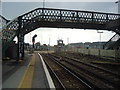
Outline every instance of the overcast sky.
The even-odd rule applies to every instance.
[[[57,43],[57,39],[63,39],[65,44],[67,44],[68,42],[68,37],[69,39],[69,43],[81,42],[95,42],[100,40],[99,37],[99,35],[96,30],[91,30],[73,29],[69,29],[47,28],[40,28],[30,33],[25,36],[25,42],[27,43],[31,43],[31,39],[30,38],[35,34],[37,34],[36,42],[41,42],[39,43],[45,44],[43,43],[49,44],[49,40],[50,42],[50,44],[53,45]],[[48,8],[53,8],[66,9],[83,10],[92,11],[101,12],[118,13],[118,7],[116,3],[114,2],[47,2],[46,0],[45,5],[45,7]],[[41,8],[43,7],[43,3],[41,2],[2,2],[2,15],[8,19],[12,20],[13,19],[36,8]],[[109,31],[102,31],[105,33],[102,33],[102,41],[107,41],[116,33],[113,33]]]

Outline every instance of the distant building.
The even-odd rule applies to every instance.
[[[84,44],[83,46],[84,43],[80,42],[81,43],[70,43],[69,46],[70,47],[83,48]]]
[[[54,45],[54,50],[57,52],[62,51],[65,47],[65,43],[64,45],[63,40],[59,39],[58,41],[57,39],[57,45]]]
[[[59,39],[61,40],[57,40],[57,46],[60,48],[62,48],[65,44],[64,45],[63,40]]]
[[[36,42],[38,43],[35,43],[35,49],[38,50],[39,50],[41,45],[40,46],[40,42]]]

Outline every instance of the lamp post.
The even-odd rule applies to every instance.
[[[119,1],[114,2],[118,4],[118,14],[120,14],[120,0],[117,0]],[[115,60],[117,60],[118,56],[118,54],[116,53],[118,53],[116,49],[115,51]],[[119,23],[119,22],[118,21],[118,23]],[[118,27],[118,29],[119,29],[119,28]]]
[[[48,48],[49,46],[49,52],[50,50],[50,41],[51,43],[50,38],[49,36],[49,44]]]
[[[100,37],[99,46],[99,50],[101,47],[101,33],[104,33],[102,32],[98,31],[96,32],[100,34],[99,39]]]
[[[118,13],[120,13],[120,0],[117,0],[119,1],[114,2],[118,4]]]
[[[45,6],[45,0],[43,0],[43,9]]]
[[[104,33],[97,30],[97,34],[98,32],[100,35],[99,47],[99,56],[100,58],[100,53],[101,43],[101,33]]]

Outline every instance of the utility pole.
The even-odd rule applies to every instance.
[[[50,44],[50,36],[49,38],[49,46]]]
[[[69,38],[67,38],[67,44],[69,44]]]
[[[49,38],[49,47],[48,45],[50,51],[50,36]]]
[[[120,0],[117,0],[119,1],[114,2],[118,4],[118,14],[120,14]],[[118,58],[118,54],[119,56],[118,52],[119,53],[116,49],[115,52],[115,60],[119,59]],[[119,23],[119,22],[118,21],[118,23]],[[118,27],[118,29],[119,29],[119,28]]]
[[[120,13],[120,0],[117,0],[119,1],[114,2],[118,4],[118,13]]]
[[[97,34],[98,32],[100,34],[99,39],[100,39],[99,44],[99,50],[101,46],[101,33],[104,33],[97,30]]]
[[[100,58],[100,53],[101,43],[101,33],[104,33],[97,30],[97,34],[98,32],[100,35],[99,47],[99,56]]]
[[[43,8],[45,8],[45,0],[43,0]]]

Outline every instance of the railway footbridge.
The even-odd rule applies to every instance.
[[[6,19],[1,16],[2,19],[1,19],[5,24],[4,23],[1,33],[2,31],[2,46],[3,50],[2,51],[4,56],[4,53],[7,48],[16,36],[17,36],[18,40],[18,60],[20,57],[24,57],[24,38],[25,34],[26,34],[38,28],[43,27],[61,28],[70,28],[83,29],[87,29],[104,30],[113,31],[118,35],[120,35],[120,23],[119,25],[120,19],[120,14],[107,13],[97,12],[88,11],[70,10],[61,9],[43,8],[38,8],[31,11],[20,16],[19,16],[13,20],[10,21]],[[111,23],[117,23],[115,24],[111,26]]]

